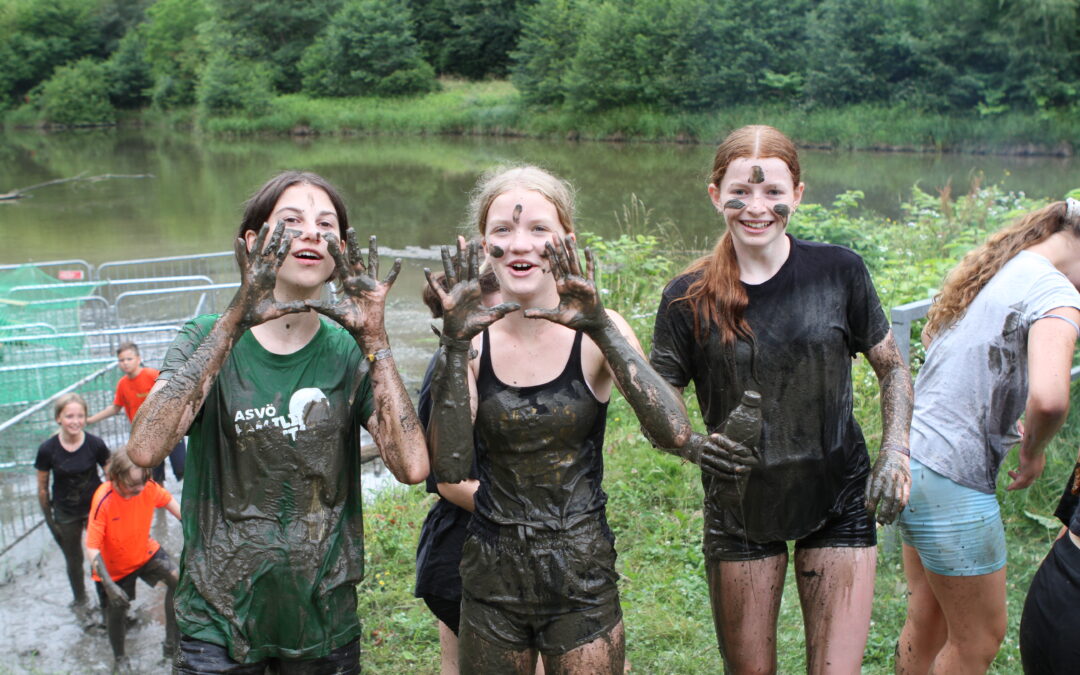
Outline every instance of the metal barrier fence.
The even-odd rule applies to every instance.
[[[194,275],[210,277],[214,282],[235,281],[239,274],[233,251],[211,253],[105,262],[96,269],[94,280],[112,280],[172,276],[187,276]]]

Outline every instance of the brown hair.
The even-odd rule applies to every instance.
[[[694,332],[699,339],[704,338],[712,325],[717,325],[724,343],[733,343],[738,336],[750,337],[752,332],[743,315],[748,304],[748,297],[740,281],[740,271],[730,231],[726,229],[711,252],[691,263],[682,274],[695,276],[685,294],[675,300],[688,302],[693,316]],[[719,187],[731,163],[737,158],[779,158],[788,166],[794,185],[798,186],[801,181],[801,170],[795,145],[786,135],[771,126],[761,125],[748,125],[731,132],[717,148],[709,183]]]
[[[471,195],[469,210],[469,225],[475,224],[481,236],[485,234],[488,212],[493,201],[500,195],[512,189],[519,188],[539,193],[555,207],[561,223],[568,233],[574,233],[574,222],[575,200],[574,189],[570,183],[534,165],[509,167],[497,167],[486,172],[481,176]]]
[[[54,404],[54,420],[58,420],[64,408],[71,403],[77,403],[82,406],[84,413],[88,415],[88,406],[84,398],[79,393],[68,393],[57,399]]]
[[[126,446],[122,446],[111,454],[109,459],[105,467],[106,478],[114,483],[121,482],[128,486],[127,478],[129,473],[132,468],[136,468],[140,469],[142,476],[142,482],[144,483],[150,478],[150,470],[143,467],[137,467],[130,458],[126,450]]]
[[[928,313],[927,335],[932,338],[962,318],[971,302],[1001,268],[1019,252],[1046,239],[1059,231],[1067,231],[1075,236],[1080,236],[1080,218],[1074,218],[1071,222],[1067,217],[1067,202],[1061,201],[1023,215],[1011,224],[993,234],[980,246],[966,254],[959,264],[949,272],[942,287]]]
[[[339,235],[344,247],[345,233],[348,228],[348,219],[345,205],[338,191],[329,181],[315,173],[296,171],[286,171],[276,175],[268,181],[245,202],[243,216],[237,235],[241,240],[248,231],[259,231],[271,214],[274,207],[284,191],[294,185],[309,185],[322,189],[327,195],[337,212]]]
[[[138,347],[134,342],[127,341],[120,344],[117,349],[116,354],[119,357],[120,354],[125,351],[133,351],[136,355],[140,354]]]

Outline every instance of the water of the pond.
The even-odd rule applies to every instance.
[[[704,190],[713,148],[706,145],[572,143],[482,138],[408,137],[356,137],[211,139],[173,132],[128,130],[51,134],[24,132],[0,135],[0,192],[76,175],[152,174],[152,178],[76,182],[33,190],[31,199],[0,203],[1,264],[77,258],[96,265],[106,261],[229,250],[243,200],[272,173],[289,167],[321,173],[341,187],[350,209],[351,222],[362,238],[375,233],[381,245],[398,248],[449,243],[463,220],[468,192],[483,169],[504,162],[538,163],[570,179],[579,189],[579,229],[613,236],[621,230],[616,218],[635,194],[652,212],[652,221],[672,221],[689,247],[704,248],[717,234],[717,222]],[[915,183],[931,192],[951,181],[954,195],[966,191],[974,178],[1039,197],[1056,198],[1079,185],[1075,160],[1061,158],[804,151],[801,155],[808,202],[827,203],[844,190],[863,190],[867,207],[894,217]],[[69,615],[62,567],[48,537],[37,537],[44,565],[0,587],[0,621],[18,658],[0,665],[0,672],[85,672],[107,667],[106,636],[80,632]],[[425,262],[409,260],[391,295],[387,326],[408,387],[415,392],[434,343],[419,295]],[[140,619],[147,628],[137,647],[150,664],[160,629],[150,604]],[[56,643],[67,644],[70,657],[54,656]],[[377,485],[380,479],[364,476],[366,485]]]

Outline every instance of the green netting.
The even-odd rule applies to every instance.
[[[32,265],[25,266],[0,272],[0,405],[12,403],[33,402],[46,398],[73,382],[101,367],[86,351],[80,323],[80,298],[93,294],[98,284],[94,282],[64,283]],[[39,337],[59,334],[76,334],[63,337]]]

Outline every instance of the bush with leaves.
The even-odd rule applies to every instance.
[[[52,77],[31,93],[31,104],[38,110],[41,121],[51,124],[70,126],[108,124],[115,122],[115,109],[109,99],[108,71],[104,64],[85,57],[73,64],[56,69]]]
[[[353,96],[364,95],[393,96],[426,93],[437,88],[433,67],[423,60],[420,49],[413,35],[412,15],[402,0],[348,0],[325,31],[305,52],[299,66],[305,92],[314,96]]]
[[[210,59],[202,73],[196,88],[196,95],[200,112],[205,115],[230,114],[240,112],[264,112],[269,106],[272,96],[271,78],[268,67],[260,63],[235,60],[223,52],[218,52]]]

